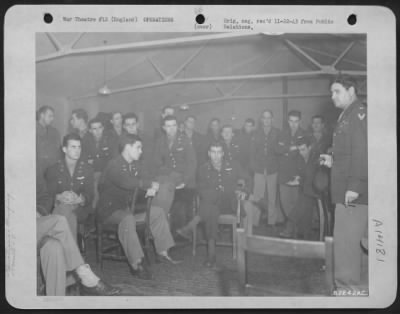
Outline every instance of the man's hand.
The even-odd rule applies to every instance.
[[[151,189],[154,189],[156,192],[159,191],[160,184],[157,182],[152,182],[151,185]]]
[[[146,192],[145,197],[154,197],[156,195],[157,191],[155,189],[151,188],[149,188]]]
[[[290,146],[289,150],[292,152],[298,150],[298,147],[294,145],[292,146]]]
[[[245,192],[238,190],[234,192],[236,193],[236,195],[239,200],[245,200],[247,194]]]
[[[181,183],[180,185],[176,186],[176,189],[183,189],[185,187],[185,183]]]
[[[333,160],[332,155],[326,154],[321,154],[320,157],[320,165],[323,165],[329,168],[332,168]]]
[[[345,196],[345,204],[344,204],[346,207],[355,200],[359,197],[359,193],[352,191],[348,191],[350,190],[346,191]]]
[[[287,185],[292,186],[298,186],[300,183],[300,177],[298,176],[296,176],[293,178],[294,179],[286,183]]]

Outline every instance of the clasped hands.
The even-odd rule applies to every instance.
[[[56,195],[56,201],[60,202],[62,204],[66,205],[70,205],[74,208],[78,207],[79,206],[83,206],[85,203],[85,197],[81,194],[79,195],[73,191],[65,191],[61,193]]]

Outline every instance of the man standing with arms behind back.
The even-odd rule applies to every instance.
[[[331,176],[331,187],[332,201],[335,205],[334,248],[334,260],[336,292],[340,295],[346,295],[348,291],[359,292],[363,287],[361,281],[361,274],[362,252],[360,243],[367,229],[368,217],[368,184],[367,129],[367,108],[357,97],[356,85],[355,80],[347,76],[338,76],[331,85],[332,99],[335,106],[343,110],[339,117],[333,136],[332,155],[321,155],[324,165],[332,167]]]

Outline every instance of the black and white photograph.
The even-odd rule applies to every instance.
[[[13,110],[32,126],[29,143],[6,121],[6,144],[16,135],[19,146],[27,145],[32,156],[25,163],[21,155],[5,154],[10,166],[6,182],[10,187],[6,199],[6,272],[15,286],[15,250],[23,244],[29,253],[29,275],[36,284],[31,298],[61,297],[59,303],[77,300],[72,307],[82,305],[95,306],[97,297],[115,304],[124,299],[144,300],[148,297],[160,297],[168,307],[202,307],[200,300],[218,296],[228,306],[246,307],[249,297],[256,297],[258,307],[271,307],[273,297],[295,297],[300,303],[313,297],[335,304],[338,299],[351,306],[352,301],[368,304],[377,291],[376,268],[395,269],[395,230],[388,230],[394,207],[377,216],[377,172],[390,172],[395,166],[395,146],[386,162],[376,158],[376,150],[388,129],[395,132],[393,121],[374,115],[386,105],[375,100],[386,91],[372,89],[382,83],[376,72],[385,72],[370,62],[378,47],[370,54],[371,37],[367,26],[357,31],[327,29],[327,25],[337,23],[334,19],[276,15],[268,18],[251,10],[241,18],[223,17],[223,27],[212,26],[212,9],[192,6],[193,25],[169,32],[164,26],[177,20],[176,16],[148,11],[144,18],[120,13],[82,14],[54,14],[62,27],[37,27],[30,32],[29,104]],[[18,196],[24,188],[35,203],[26,203],[26,221],[17,220]],[[12,222],[32,230],[29,241],[19,241],[12,232]],[[109,30],[83,27],[88,23],[117,23],[119,27]],[[130,25],[141,22],[158,23],[142,31]],[[25,168],[30,171],[17,190],[15,183]],[[42,23],[53,19],[50,9],[41,11]],[[388,203],[395,207],[396,195],[389,190]],[[270,31],[266,25],[272,23],[282,28]],[[395,140],[395,133],[386,135],[387,143]],[[311,24],[308,31],[295,26]],[[356,15],[344,20],[351,25]],[[13,80],[11,91],[18,88]],[[387,111],[395,109],[388,102]],[[13,169],[19,161],[24,165]],[[217,17],[224,16],[220,8]],[[32,215],[36,205],[36,220]]]

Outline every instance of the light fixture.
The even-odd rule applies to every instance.
[[[111,93],[111,91],[106,84],[106,54],[104,54],[104,58],[103,67],[104,72],[103,73],[104,83],[103,87],[101,87],[98,91],[99,94],[102,95],[110,95]],[[107,43],[106,39],[105,41],[104,39],[104,45],[108,44]]]

